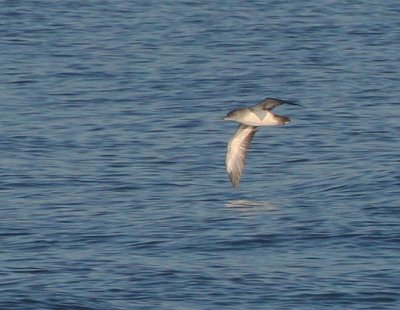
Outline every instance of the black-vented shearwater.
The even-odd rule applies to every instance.
[[[223,119],[239,122],[240,124],[233,137],[229,141],[227,148],[226,161],[226,169],[229,175],[233,187],[236,187],[239,183],[244,166],[249,146],[259,126],[270,126],[285,125],[289,123],[290,119],[285,116],[280,116],[271,112],[272,109],[282,104],[298,105],[288,101],[272,98],[266,98],[254,106],[248,108],[236,109],[228,113]]]

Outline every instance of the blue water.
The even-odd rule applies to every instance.
[[[0,10],[0,155],[0,309],[390,309],[400,309],[400,174],[399,170],[400,94],[400,6],[393,0],[373,4],[356,1],[238,1],[3,1]],[[237,125],[220,120],[231,109],[253,105],[266,96],[294,100],[303,107],[281,106],[275,112],[292,117],[290,126],[260,129],[254,138],[239,188],[232,189],[224,168],[226,145]]]

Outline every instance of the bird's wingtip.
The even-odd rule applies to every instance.
[[[290,105],[298,106],[302,107],[302,105],[294,101],[282,100],[283,103]]]
[[[240,181],[240,179],[235,178],[232,172],[231,173],[230,171],[229,176],[231,183],[232,187],[235,188],[237,187]]]

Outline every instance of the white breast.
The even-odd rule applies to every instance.
[[[277,125],[277,120],[276,122],[275,116],[272,112],[263,110],[256,111],[252,111],[250,109],[248,114],[247,112],[246,114],[241,120],[240,118],[240,123],[250,126],[270,126]]]

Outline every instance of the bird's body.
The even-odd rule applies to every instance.
[[[243,109],[233,110],[236,114],[236,118],[232,119],[225,119],[228,120],[233,120],[238,122],[244,125],[251,126],[269,126],[280,125],[281,121],[276,115],[271,112],[267,110],[254,110],[251,108],[245,108]]]
[[[273,108],[284,103],[296,105],[293,103],[282,100],[270,98],[267,98],[256,105],[252,107],[234,110],[228,113],[224,120],[232,120],[240,123],[238,128],[233,137],[229,140],[226,157],[226,169],[229,175],[233,187],[236,187],[239,183],[244,166],[249,146],[259,126],[270,126],[285,125],[291,121],[288,117],[277,115],[271,112]]]

